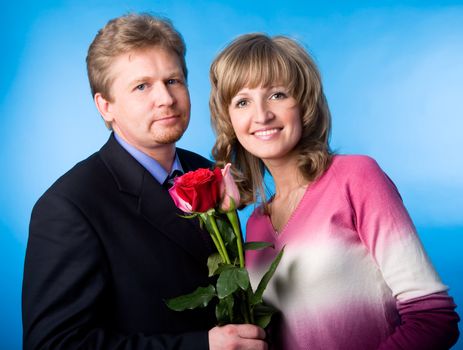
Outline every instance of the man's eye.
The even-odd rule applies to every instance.
[[[142,84],[140,84],[136,86],[136,88],[137,90],[141,91],[145,90],[146,86],[146,84],[144,83]]]
[[[178,79],[169,79],[168,81],[167,79],[167,84],[170,85],[172,85],[180,83],[180,80]]]

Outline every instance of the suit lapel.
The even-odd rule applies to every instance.
[[[120,191],[132,194],[139,197],[139,201],[138,210],[141,216],[145,219],[159,232],[169,238],[202,263],[204,263],[209,253],[207,246],[198,227],[193,221],[198,219],[186,219],[178,217],[183,214],[174,204],[167,190],[162,187],[141,164],[140,164],[118,144],[113,135],[100,151],[101,158],[115,179]],[[185,165],[184,170],[188,172],[191,168],[188,160],[181,160],[182,166]]]
[[[156,229],[184,248],[188,252],[203,262],[207,254],[206,246],[201,237],[202,233],[198,231],[192,220],[198,219],[188,219],[179,217],[179,215],[185,215],[175,205],[167,191],[161,186],[147,173],[143,186],[142,192],[140,196],[140,212]]]

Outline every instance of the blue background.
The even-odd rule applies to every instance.
[[[4,2],[0,14],[2,39],[0,74],[0,159],[2,166],[0,176],[0,348],[19,349],[21,345],[20,292],[28,223],[33,204],[51,183],[78,161],[93,153],[105,142],[108,133],[93,104],[86,76],[85,60],[87,48],[97,31],[110,19],[130,11],[149,11],[170,17],[185,38],[188,49],[189,83],[192,101],[192,119],[189,129],[179,144],[209,157],[214,138],[209,123],[208,100],[208,70],[211,60],[226,43],[239,34],[255,31],[289,35],[303,42],[314,57],[320,68],[333,117],[332,147],[341,153],[358,153],[372,155],[396,183],[420,233],[425,247],[463,314],[463,264],[460,258],[463,246],[463,106],[463,4],[456,1],[403,1],[363,2],[333,1],[326,5],[316,1],[236,1],[231,2],[197,1],[100,1],[78,0],[61,1],[43,0],[39,2]],[[463,349],[462,339],[455,348]]]

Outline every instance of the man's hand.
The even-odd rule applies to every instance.
[[[234,324],[213,328],[208,332],[210,350],[267,350],[268,348],[267,343],[264,341],[265,337],[265,331],[258,326],[247,324],[236,325]]]

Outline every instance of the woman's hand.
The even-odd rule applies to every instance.
[[[261,328],[257,326],[248,324],[241,324],[239,325],[233,324],[222,326],[218,326],[211,329],[208,334],[209,340],[209,346],[210,350],[267,350],[268,346],[264,339],[265,339],[265,331]]]

